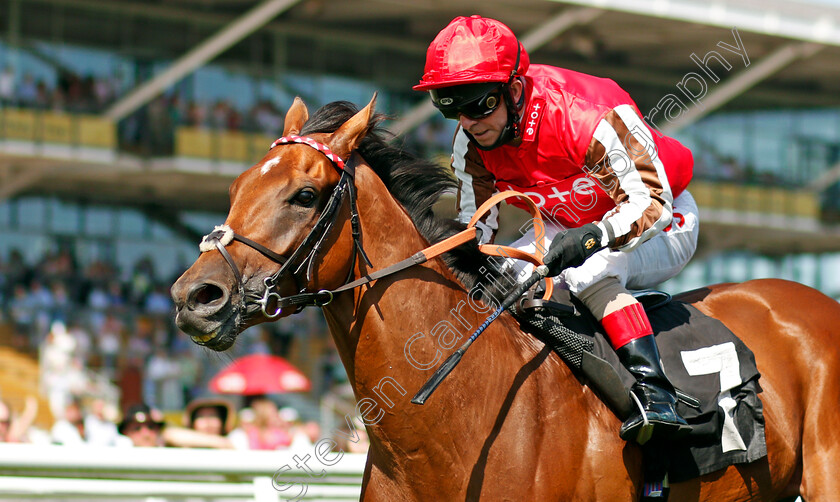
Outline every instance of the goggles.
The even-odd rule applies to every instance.
[[[487,84],[479,84],[429,90],[433,104],[442,114],[446,119],[458,119],[460,114],[472,119],[479,119],[489,116],[498,108],[502,100],[502,84],[494,83],[487,88]]]

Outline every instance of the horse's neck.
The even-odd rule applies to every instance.
[[[534,372],[548,356],[541,343],[521,334],[515,321],[505,314],[489,327],[458,368],[450,375],[425,406],[410,405],[411,397],[431,375],[434,369],[486,319],[490,309],[479,302],[470,302],[467,292],[440,260],[433,260],[421,266],[415,266],[392,277],[380,279],[370,288],[362,287],[352,295],[343,295],[326,310],[329,325],[359,401],[367,400],[365,417],[382,419],[366,423],[379,450],[424,448],[440,435],[447,433],[447,425],[439,421],[441,410],[451,406],[462,408],[465,400],[475,400],[476,405],[494,406],[511,387],[511,376]],[[376,271],[412,255],[427,245],[404,210],[396,203],[379,180],[368,170],[359,170],[359,204],[364,246]],[[492,424],[493,414],[487,413],[488,424],[474,423],[477,428]]]
[[[410,331],[409,336],[424,328],[430,319],[442,319],[457,302],[456,297],[465,295],[463,289],[448,269],[437,259],[420,266],[378,280],[371,286],[364,286],[339,298],[325,313],[346,369],[352,380],[359,359],[371,352],[393,359],[394,364],[399,356],[404,362],[403,346],[406,341],[405,334]],[[356,178],[363,247],[373,266],[369,269],[363,266],[361,258],[356,261],[356,277],[381,269],[405,259],[428,246],[428,242],[423,238],[406,212],[394,199],[382,182],[367,166],[359,166]],[[365,353],[358,353],[360,341]]]

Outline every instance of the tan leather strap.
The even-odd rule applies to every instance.
[[[446,239],[428,247],[422,250],[421,253],[425,256],[426,260],[439,256],[441,254],[469,241],[475,239],[477,233],[477,229],[471,226],[466,229]]]
[[[525,195],[514,191],[506,191],[493,196],[480,207],[469,223],[466,229],[440,242],[421,250],[405,260],[365,276],[332,291],[324,291],[308,295],[329,294],[329,302],[334,294],[352,289],[413,266],[421,264],[475,238],[477,234],[476,222],[488,211],[494,206],[503,200],[510,197],[519,197],[526,201],[534,218],[535,235],[544,235],[545,229],[543,221],[538,209],[532,200]],[[543,264],[543,255],[541,246],[536,246],[536,253],[532,254],[518,249],[507,246],[485,244],[479,246],[479,250],[488,255],[527,261],[537,266]],[[548,300],[553,292],[553,281],[548,280],[543,298]],[[296,295],[302,297],[307,295]]]
[[[508,198],[517,197],[525,202],[533,219],[534,232],[537,239],[545,234],[545,226],[539,209],[531,198],[517,191],[510,190],[495,194],[482,204],[477,210],[468,223],[468,228],[474,227],[479,220],[496,205]],[[478,248],[485,254],[526,261],[530,262],[536,266],[544,264],[543,242],[537,242],[535,246],[535,253],[531,254],[521,250],[507,246],[495,245],[482,245]],[[543,299],[549,300],[553,292],[553,281],[545,280],[546,287]]]

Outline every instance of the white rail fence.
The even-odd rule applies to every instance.
[[[105,448],[0,444],[0,500],[38,499],[43,500],[96,500],[237,501],[274,502],[295,500],[324,502],[359,500],[366,455],[319,451],[315,449],[300,451],[231,451],[176,448]]]

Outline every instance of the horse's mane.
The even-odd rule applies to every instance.
[[[432,207],[444,194],[454,192],[457,188],[457,182],[446,167],[417,157],[403,149],[392,145],[386,139],[390,134],[380,126],[386,117],[376,113],[369,122],[369,130],[358,149],[360,154],[373,169],[393,196],[407,211],[421,235],[431,243],[436,243],[464,229],[465,225],[452,219],[441,217],[435,214]],[[477,246],[473,241],[443,255],[445,262],[467,288],[471,288],[489,273],[496,277],[498,264],[489,267],[491,258],[479,251]],[[316,111],[302,128],[301,135],[333,132],[358,112],[356,105],[346,101],[337,101],[325,105]]]

